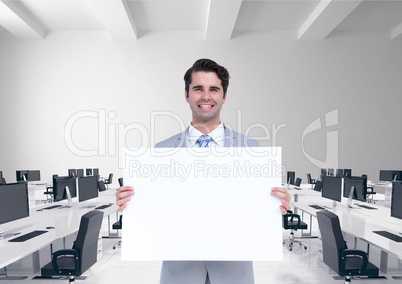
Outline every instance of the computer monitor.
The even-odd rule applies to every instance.
[[[68,169],[68,176],[73,177],[77,177],[77,170],[75,169]]]
[[[27,178],[28,170],[17,170],[16,173],[16,179],[17,183],[19,181],[27,181]]]
[[[81,202],[98,197],[98,183],[97,176],[88,176],[86,177],[82,177],[78,178],[78,180],[79,202]]]
[[[336,176],[339,177],[350,177],[352,172],[352,170],[350,169],[337,169],[336,172]]]
[[[16,181],[40,181],[40,171],[38,170],[17,170],[16,173]]]
[[[402,179],[402,171],[398,170],[392,170],[392,181],[401,181]]]
[[[40,181],[41,179],[40,175],[40,171],[38,170],[28,170],[27,173],[27,180],[30,181]]]
[[[329,176],[334,176],[335,172],[334,173],[334,169],[328,169],[327,174]]]
[[[326,168],[321,168],[321,174],[319,175],[323,176],[326,176],[328,171]]]
[[[379,180],[382,181],[392,181],[394,178],[393,171],[391,170],[380,170],[379,176]]]
[[[360,177],[355,176],[351,177],[345,177],[344,180],[344,186],[343,197],[348,198],[350,197],[350,192],[353,187],[354,189],[354,193],[353,191],[352,199],[353,199],[365,202],[366,201],[367,189],[367,178],[363,177]]]
[[[329,176],[323,176],[321,193],[322,197],[335,201],[341,202],[342,194],[342,179],[341,177]],[[336,203],[333,204],[336,205]]]
[[[293,171],[287,171],[287,176],[286,183],[289,184],[294,185],[295,179],[295,172]]]
[[[94,176],[98,176],[99,174],[99,169],[97,168],[93,168],[93,174]]]
[[[55,202],[64,200],[69,199],[69,194],[71,195],[71,199],[77,196],[76,183],[76,177],[64,176],[59,177],[61,176],[54,175],[53,178],[53,197]],[[66,188],[68,188],[69,192],[67,192]]]
[[[24,218],[29,216],[29,203],[28,190],[27,183],[12,183],[0,185],[0,224],[4,224],[13,221]],[[6,236],[5,232],[0,232],[0,236],[4,238]]]
[[[87,168],[85,172],[86,174],[86,176],[91,176],[92,174],[92,169],[88,168]]]
[[[76,170],[77,176],[78,177],[84,177],[84,170],[82,169],[78,169]]]
[[[402,181],[395,181],[393,182],[392,183],[392,187],[391,206],[391,217],[402,219]]]

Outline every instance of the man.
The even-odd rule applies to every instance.
[[[227,98],[227,90],[229,83],[229,74],[227,69],[208,59],[199,59],[194,64],[185,74],[185,98],[192,112],[192,119],[191,124],[185,131],[157,144],[155,147],[236,147],[259,146],[258,141],[231,130],[220,121],[220,111]],[[163,261],[161,276],[161,284],[250,284],[254,283],[252,261]],[[119,207],[119,211],[123,212],[134,193],[133,187],[123,186],[116,192],[116,203]],[[273,188],[271,194],[281,199],[280,209],[284,215],[289,208],[290,196],[286,189],[280,188]]]

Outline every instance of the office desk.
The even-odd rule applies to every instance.
[[[346,198],[341,203],[338,203],[336,207],[328,210],[338,215],[342,231],[356,239],[361,240],[372,246],[378,248],[381,252],[381,256],[380,269],[385,272],[387,271],[387,267],[386,259],[388,258],[388,254],[392,254],[398,258],[402,259],[402,243],[398,243],[375,233],[373,231],[385,230],[395,234],[398,234],[402,229],[400,220],[393,218],[388,215],[388,208],[386,208],[369,204],[369,206],[378,207],[377,211],[363,208],[360,209],[348,208],[346,204]],[[316,204],[321,206],[326,205],[331,205],[331,202],[322,200],[319,202],[296,202],[292,203],[293,206],[306,213],[316,218],[316,212],[321,209],[315,209],[310,206],[312,204]]]
[[[48,210],[38,211],[45,207],[51,206],[48,204],[30,209],[30,216],[22,219],[4,224],[3,229],[8,232],[18,232],[22,235],[35,230],[45,230],[49,232],[36,237],[23,242],[9,242],[14,236],[0,241],[0,268],[4,267],[49,245],[55,240],[64,238],[78,231],[79,226],[82,215],[95,209],[84,207],[82,203],[76,203],[70,208],[64,208],[60,209],[56,208]],[[106,217],[118,211],[116,205],[112,205],[102,210]],[[114,201],[110,199],[111,195],[104,194],[97,203],[98,205],[105,204],[100,200],[108,200],[108,203]],[[50,226],[55,229],[45,229]],[[67,204],[61,201],[60,204]]]

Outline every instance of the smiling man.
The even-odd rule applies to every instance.
[[[198,59],[184,75],[185,87],[185,98],[192,112],[192,121],[188,128],[183,132],[175,135],[155,145],[155,147],[258,147],[260,142],[234,131],[220,121],[220,112],[227,98],[227,92],[230,76],[226,68],[209,59]],[[160,284],[253,284],[254,280],[252,261],[184,261],[164,261],[162,265]],[[122,213],[134,194],[134,188],[130,186],[121,186],[116,194],[116,203]],[[283,188],[272,188],[272,195],[281,199],[280,209],[284,215],[289,208],[290,194]],[[216,234],[212,230],[209,234]]]

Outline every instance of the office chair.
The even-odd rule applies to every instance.
[[[106,188],[103,180],[98,180],[98,188],[99,192],[106,191]]]
[[[112,184],[113,180],[113,173],[110,173],[108,179],[106,179],[105,178],[104,183],[107,187],[108,190],[108,185],[111,184]]]
[[[315,182],[314,189],[314,191],[318,191],[320,192],[322,188],[322,181],[318,180]]]
[[[377,193],[374,191],[374,187],[372,186],[367,185],[366,197],[367,202],[374,202],[374,195]],[[367,179],[369,177],[365,174],[362,174],[362,177]]]
[[[311,174],[308,173],[307,176],[307,181],[309,185],[310,183],[313,189],[314,184],[315,186],[316,180],[311,178]]]
[[[294,186],[299,187],[300,187],[302,179],[298,177],[295,179],[295,181]]]
[[[98,210],[92,210],[81,217],[80,225],[76,240],[73,245],[72,249],[65,249],[54,252],[52,256],[52,261],[41,268],[41,276],[35,278],[53,279],[55,277],[65,276],[69,278],[69,283],[75,283],[75,276],[79,276],[91,267],[97,260],[98,238],[103,218],[103,212]]]
[[[327,210],[322,210],[317,212],[317,218],[322,240],[323,258],[323,262],[333,270],[340,276],[344,277],[346,283],[350,283],[352,276],[365,276],[371,278],[379,278],[379,268],[370,262],[369,263],[367,253],[361,250],[349,249],[348,248],[343,236],[338,217],[337,215]],[[338,279],[339,277],[334,276],[334,279]]]
[[[290,235],[288,239],[283,240],[283,244],[288,243],[288,251],[292,251],[294,243],[296,243],[304,247],[304,249],[307,249],[307,246],[300,241],[295,239],[294,235],[294,231],[297,231],[298,229],[303,230],[307,229],[307,224],[302,221],[301,220],[300,215],[296,214],[294,214],[291,210],[287,210],[287,214],[283,215],[283,220],[282,225],[285,230],[291,230]]]

